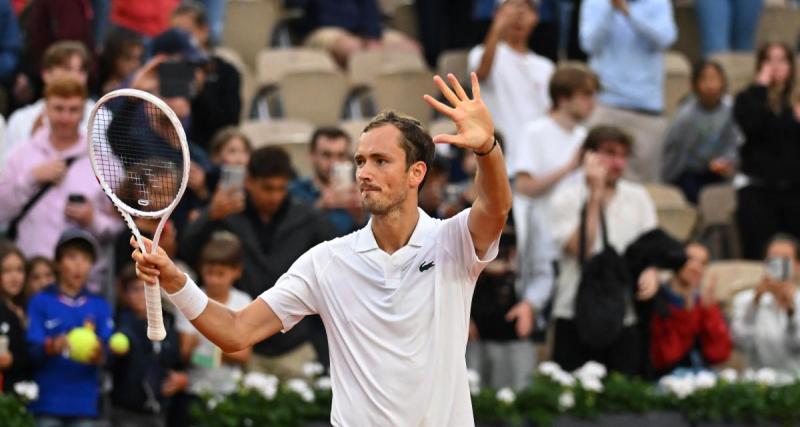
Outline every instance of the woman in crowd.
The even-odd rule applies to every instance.
[[[125,87],[126,80],[132,76],[134,72],[141,67],[144,50],[144,45],[140,36],[124,29],[117,29],[107,38],[103,52],[99,59],[99,80],[98,94],[102,95],[119,88]]]
[[[12,385],[29,377],[29,361],[27,356],[25,339],[26,317],[23,306],[25,295],[25,260],[21,251],[15,246],[9,243],[0,244],[0,391],[7,392],[14,389]]]

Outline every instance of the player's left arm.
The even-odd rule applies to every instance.
[[[473,204],[468,221],[469,230],[478,256],[482,257],[501,233],[511,206],[511,191],[505,167],[502,151],[495,139],[492,119],[488,109],[481,99],[479,83],[475,73],[471,73],[473,99],[470,99],[453,74],[447,75],[451,88],[437,75],[433,79],[452,107],[438,101],[429,95],[425,95],[425,100],[435,109],[452,120],[456,124],[457,131],[456,135],[436,135],[433,139],[435,143],[448,143],[463,149],[473,150],[477,155],[478,170],[476,176],[477,198]]]

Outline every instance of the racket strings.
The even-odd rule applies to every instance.
[[[92,127],[92,141],[95,161],[98,173],[122,202],[135,210],[147,212],[156,212],[164,209],[171,204],[178,194],[183,174],[183,166],[180,137],[166,113],[153,104],[135,97],[124,97],[98,109]]]

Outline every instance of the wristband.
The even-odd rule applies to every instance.
[[[208,304],[209,298],[195,283],[187,274],[186,276],[186,282],[182,288],[173,294],[166,293],[169,299],[187,319],[191,321],[197,318],[205,309]]]
[[[477,151],[473,150],[473,153],[477,156],[482,157],[480,156],[485,156],[491,153],[495,148],[498,144],[498,141],[495,137],[492,145],[490,149],[482,153]]]

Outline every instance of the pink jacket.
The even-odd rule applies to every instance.
[[[32,169],[46,161],[58,158],[76,157],[75,161],[70,165],[64,179],[57,185],[52,186],[36,203],[18,224],[18,235],[16,243],[27,257],[41,255],[52,258],[58,238],[64,230],[79,226],[66,218],[64,213],[68,196],[75,193],[83,195],[94,207],[93,222],[88,230],[100,241],[108,241],[121,230],[122,224],[121,218],[105,195],[97,181],[90,164],[85,136],[82,132],[79,142],[64,151],[58,151],[49,142],[49,129],[45,127],[37,131],[30,139],[15,146],[5,160],[5,164],[0,176],[0,223],[7,223],[16,216],[40,187],[31,174]]]

